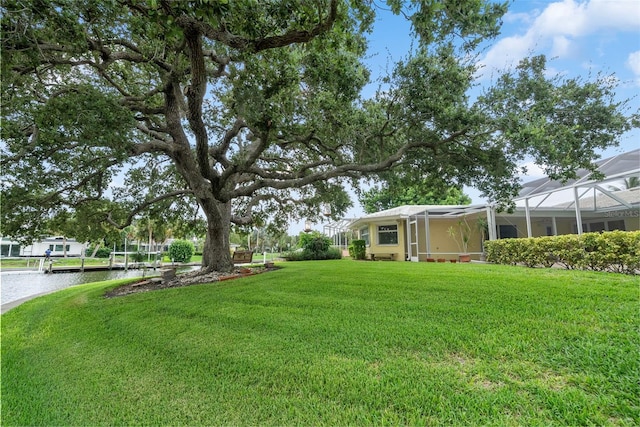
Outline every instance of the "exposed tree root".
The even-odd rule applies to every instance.
[[[253,266],[249,267],[236,267],[233,272],[219,272],[203,270],[198,270],[178,275],[172,280],[166,283],[159,277],[147,278],[137,282],[128,284],[112,289],[105,294],[106,298],[121,296],[142,292],[201,284],[211,283],[233,279],[244,277],[250,275],[258,274],[278,269],[278,267],[268,266],[270,267],[260,266],[258,267]]]

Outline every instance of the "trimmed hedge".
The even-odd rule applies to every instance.
[[[194,246],[191,241],[183,240],[175,240],[170,244],[168,251],[169,256],[172,261],[182,263],[190,262],[192,256],[194,252]]]
[[[109,258],[112,250],[110,248],[104,247],[100,247],[97,251],[95,257],[98,258]],[[90,257],[93,253],[94,247],[91,246],[86,249],[85,256]]]
[[[488,261],[500,264],[523,264],[529,267],[550,267],[555,264],[559,264],[568,269],[585,269],[597,271],[610,271],[628,274],[638,274],[640,270],[640,231],[627,232],[623,231],[612,231],[599,233],[585,233],[581,235],[572,235],[550,236],[531,238],[505,239],[485,242]]]
[[[366,257],[366,240],[353,240],[351,244],[348,249],[350,255],[352,259],[360,260],[364,260]]]
[[[289,261],[322,260],[337,259],[341,259],[342,257],[341,251],[337,248],[332,247],[332,239],[315,231],[310,233],[301,233],[299,242],[299,246],[303,250],[290,252],[285,254],[284,258]]]

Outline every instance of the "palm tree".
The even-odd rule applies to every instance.
[[[640,176],[632,176],[623,180],[620,186],[609,186],[609,189],[613,191],[619,191],[626,190],[638,187],[640,187]]]

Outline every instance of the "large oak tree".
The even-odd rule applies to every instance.
[[[168,221],[205,214],[207,226],[202,265],[208,270],[230,270],[229,238],[231,224],[244,225],[268,219],[285,225],[290,218],[313,216],[320,204],[329,204],[337,216],[351,203],[343,187],[394,167],[417,171],[438,186],[474,184],[494,200],[505,203],[517,190],[517,163],[530,155],[555,178],[570,178],[579,167],[593,168],[596,150],[613,144],[631,124],[614,98],[612,79],[602,78],[587,82],[545,78],[544,58],[527,59],[514,73],[503,76],[492,90],[472,102],[469,97],[476,73],[474,50],[496,35],[506,6],[479,0],[387,1],[389,8],[410,18],[417,47],[411,56],[394,67],[375,99],[361,100],[360,93],[370,76],[362,61],[377,5],[369,0],[183,0],[4,0],[2,7],[2,234],[25,238],[41,235],[52,222],[75,224],[78,239],[99,236],[108,227],[124,228],[139,216]],[[70,212],[73,221],[59,221]]]

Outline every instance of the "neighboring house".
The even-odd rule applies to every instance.
[[[8,238],[2,237],[0,240],[0,257],[20,257],[20,251],[21,247],[19,243]]]
[[[640,230],[640,188],[625,188],[619,184],[632,177],[640,176],[640,149],[597,162],[599,170],[606,178],[598,181],[590,180],[588,171],[579,171],[577,179],[562,183],[545,178],[526,183],[519,197],[514,200],[516,208],[513,213],[497,212],[493,205],[443,206],[427,205],[403,206],[371,214],[350,222],[347,227],[366,242],[368,256],[398,260],[423,261],[429,258],[455,259],[463,250],[460,246],[460,226],[468,224],[468,246],[465,251],[475,259],[480,259],[483,253],[482,244],[484,239],[528,237],[617,230]],[[457,234],[452,238],[451,229]]]
[[[46,250],[51,249],[51,256],[63,256],[76,257],[81,256],[86,247],[86,244],[78,242],[74,239],[66,238],[62,236],[54,236],[48,237],[40,241],[27,246],[22,246],[17,242],[6,238],[2,238],[0,256],[5,257],[30,256],[38,257],[39,256],[44,256]]]

